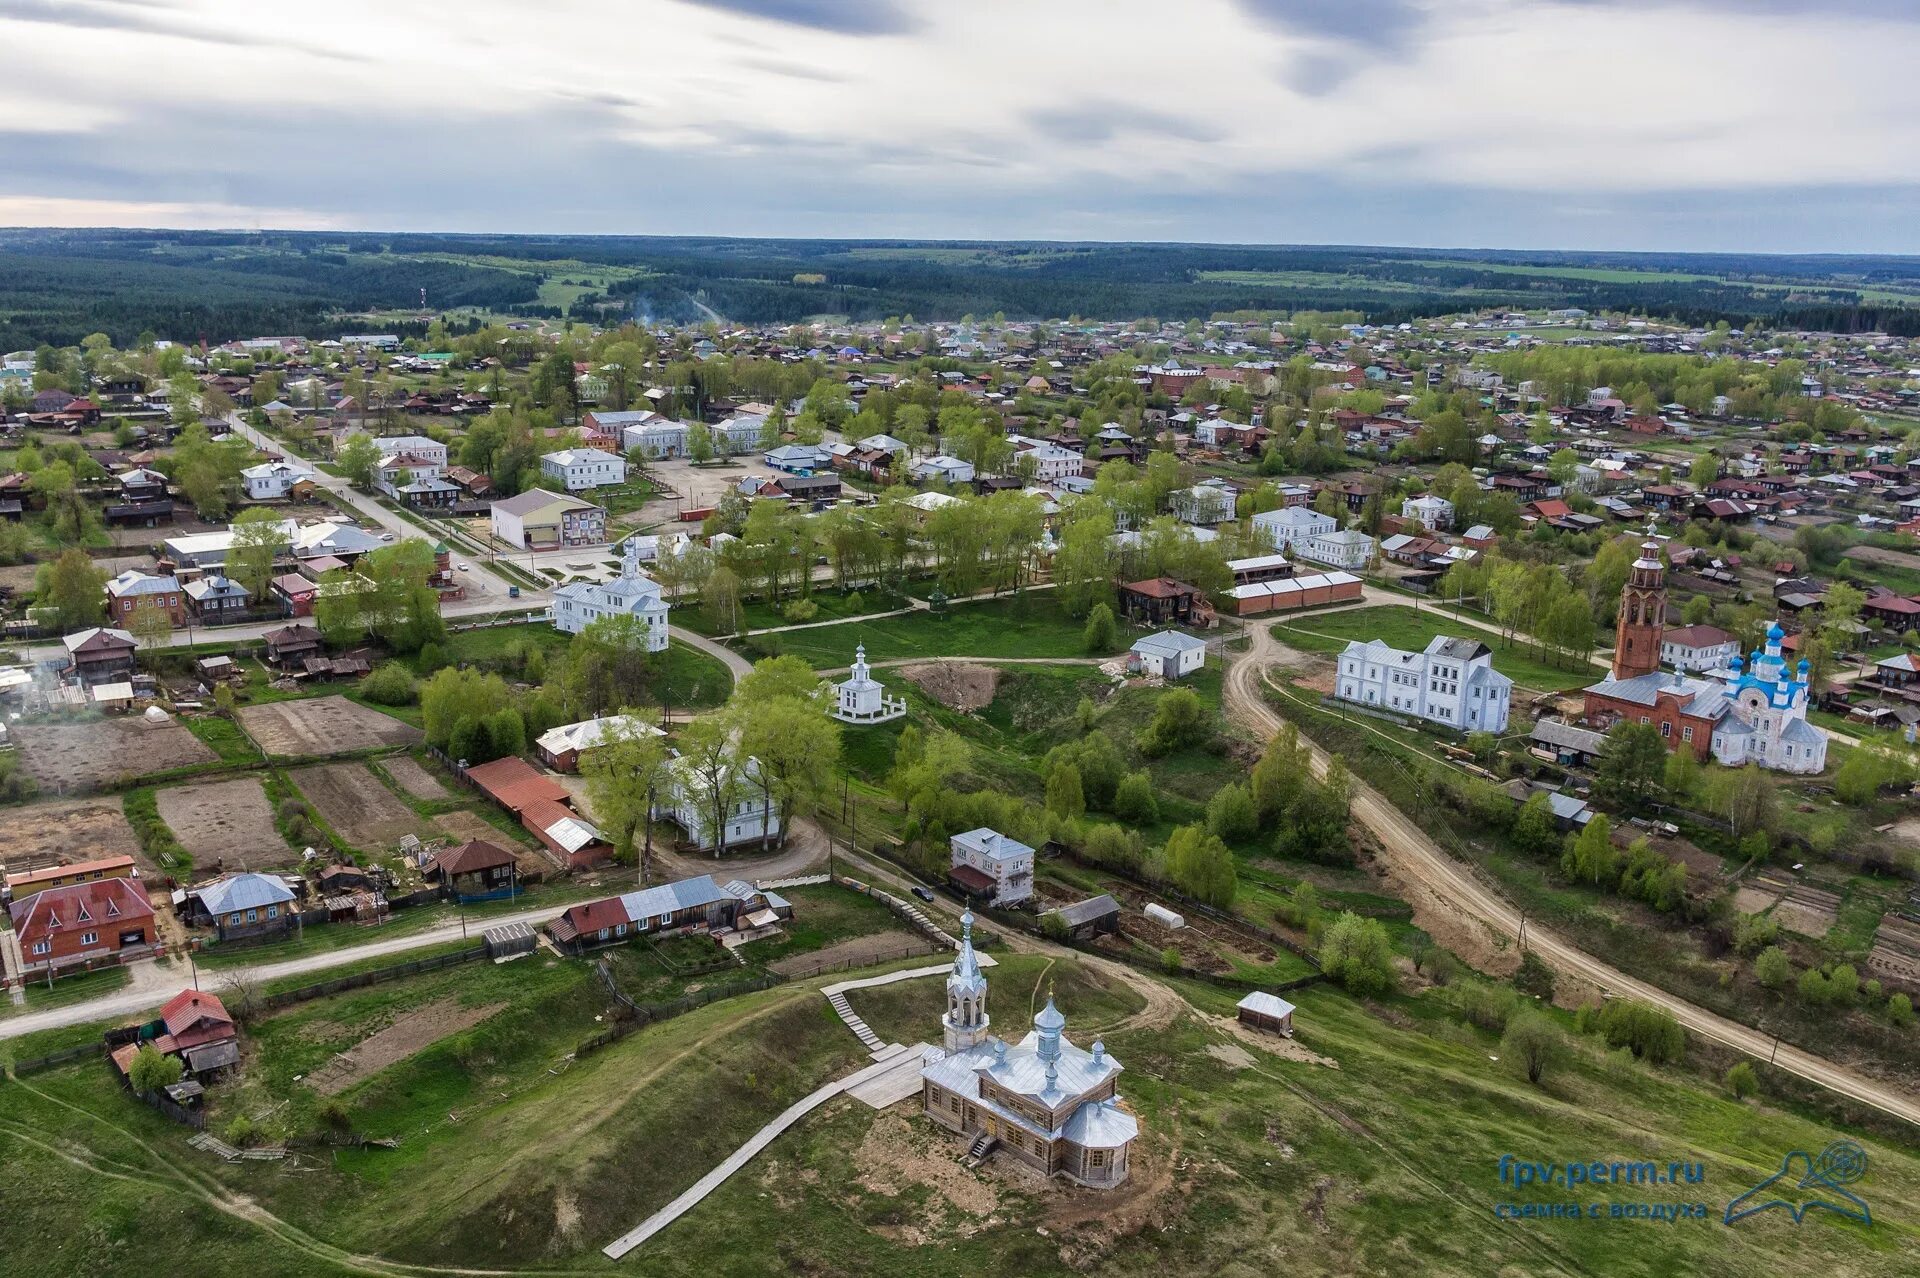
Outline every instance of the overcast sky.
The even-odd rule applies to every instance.
[[[1641,249],[1920,252],[1920,0],[987,0],[942,5],[884,0],[0,0],[0,225],[102,225],[792,236],[1187,240]]]

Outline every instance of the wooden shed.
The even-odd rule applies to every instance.
[[[1237,1015],[1240,1022],[1259,1029],[1291,1037],[1293,1032],[1292,1019],[1294,1005],[1275,995],[1255,990],[1237,1003]]]

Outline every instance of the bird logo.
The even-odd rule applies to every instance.
[[[1785,1155],[1777,1172],[1728,1203],[1724,1218],[1726,1225],[1777,1207],[1787,1211],[1797,1225],[1813,1208],[1820,1208],[1871,1225],[1871,1212],[1866,1202],[1844,1187],[1862,1180],[1869,1165],[1866,1151],[1853,1141],[1837,1141],[1828,1146],[1816,1157],[1799,1150]]]

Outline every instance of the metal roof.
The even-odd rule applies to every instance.
[[[242,873],[207,884],[195,890],[202,903],[210,913],[215,915],[285,903],[295,899],[295,895],[279,877],[258,873]]]

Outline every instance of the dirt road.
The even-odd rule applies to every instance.
[[[1860,1102],[1920,1126],[1920,1104],[1912,1096],[1795,1047],[1778,1043],[1770,1036],[1721,1017],[1610,967],[1533,921],[1526,922],[1526,946],[1559,975],[1587,982],[1607,993],[1663,1007],[1691,1032],[1727,1045]],[[1521,913],[1466,866],[1450,857],[1410,818],[1368,786],[1355,779],[1352,814],[1378,840],[1387,869],[1408,889],[1417,914],[1443,913],[1502,947],[1512,944],[1521,926]],[[1226,710],[1236,721],[1264,739],[1279,731],[1283,720],[1264,701],[1262,686],[1267,670],[1292,652],[1272,638],[1268,625],[1258,624],[1246,628],[1252,644],[1230,666],[1225,683]],[[1323,775],[1330,756],[1303,736],[1315,775]]]

